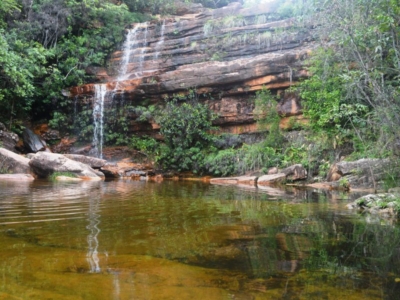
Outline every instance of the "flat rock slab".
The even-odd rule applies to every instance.
[[[218,178],[214,178],[210,180],[210,183],[213,184],[217,184],[236,185],[255,185],[257,181],[258,176],[241,176],[237,177],[232,177]]]
[[[0,148],[0,170],[3,172],[15,174],[28,173],[30,173],[29,159],[10,151],[4,148]]]
[[[0,174],[0,182],[1,180],[10,181],[32,181],[35,179],[32,175],[28,174]]]
[[[265,175],[264,175],[258,178],[257,185],[260,186],[265,186],[276,185],[282,183],[284,183],[286,180],[286,174],[282,173],[277,173],[279,174]]]

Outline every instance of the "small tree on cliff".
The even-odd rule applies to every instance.
[[[173,170],[182,171],[186,171],[190,170],[196,173],[200,172],[202,168],[204,157],[204,152],[210,145],[212,141],[212,136],[209,132],[213,129],[212,122],[216,117],[208,107],[204,104],[199,103],[196,97],[192,97],[188,102],[180,103],[175,99],[167,103],[163,113],[156,119],[160,127],[160,132],[164,137],[165,144],[157,161],[163,168]]]

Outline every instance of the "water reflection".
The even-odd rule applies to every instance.
[[[4,294],[23,298],[44,298],[63,299],[65,294],[75,299],[319,299],[394,299],[400,293],[400,228],[396,222],[388,223],[373,220],[346,209],[346,195],[326,195],[308,191],[251,190],[191,183],[167,182],[161,183],[126,181],[67,184],[35,183],[18,195],[16,188],[0,190],[0,245],[0,299]]]
[[[101,231],[99,227],[100,222],[99,207],[100,199],[100,195],[96,195],[96,196],[89,199],[89,205],[88,218],[89,224],[86,228],[90,231],[87,238],[88,246],[88,251],[86,256],[89,264],[91,273],[98,273],[101,271],[100,264],[100,260],[98,255],[98,251],[99,243],[98,236]]]

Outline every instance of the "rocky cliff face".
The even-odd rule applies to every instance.
[[[204,96],[210,107],[220,115],[216,123],[224,132],[243,133],[257,131],[253,115],[254,104],[252,100],[255,93],[265,87],[279,94],[301,78],[306,77],[305,60],[314,48],[312,29],[302,24],[296,23],[294,19],[279,20],[272,5],[264,5],[251,8],[244,8],[237,2],[226,7],[214,10],[197,8],[193,13],[146,23],[133,24],[127,32],[127,39],[121,51],[115,52],[112,56],[107,69],[91,69],[100,82],[72,88],[70,93],[80,103],[98,102],[101,97],[103,102],[122,102],[140,106],[145,103],[161,103],[162,99],[188,93],[193,88],[199,96]],[[294,95],[285,95],[279,108],[282,115],[295,116],[301,114],[301,107]],[[137,123],[135,113],[131,113],[130,131],[152,131],[158,127],[151,122]]]

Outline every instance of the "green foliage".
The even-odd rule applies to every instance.
[[[265,142],[268,146],[277,149],[279,149],[283,146],[284,138],[279,126],[280,122],[280,117],[277,110],[277,103],[276,96],[272,95],[270,91],[264,88],[261,91],[257,92],[255,102],[254,116],[261,131],[269,130],[268,131]]]
[[[59,176],[61,176],[73,178],[77,178],[77,175],[75,173],[69,172],[55,172],[53,173],[47,178],[51,181],[56,181],[56,178]]]
[[[216,117],[206,105],[199,103],[194,91],[190,91],[189,97],[186,102],[179,103],[177,98],[167,102],[162,114],[155,118],[160,127],[160,133],[164,136],[165,146],[158,159],[158,163],[165,168],[179,171],[192,170],[195,172],[200,172],[203,166],[204,155],[203,151],[209,147],[213,139],[209,131],[213,129],[212,122]]]
[[[207,172],[216,176],[227,176],[239,173],[238,172],[238,151],[233,149],[225,149],[211,154],[206,157],[204,162]]]
[[[129,12],[126,5],[117,5],[110,1],[96,0],[89,2],[85,1],[65,0],[22,2],[20,7],[12,0],[5,0],[0,3],[0,16],[8,15],[7,22],[0,24],[0,74],[2,78],[0,82],[0,109],[7,112],[1,115],[0,119],[12,129],[15,118],[26,119],[28,115],[38,119],[49,119],[49,112],[57,111],[52,122],[58,124],[62,121],[69,122],[71,113],[66,109],[70,104],[71,100],[61,95],[61,90],[93,80],[86,73],[86,67],[93,65],[104,65],[106,57],[124,40],[124,28],[126,24],[139,20],[141,16]],[[66,128],[72,123],[63,123],[61,127]],[[9,14],[19,9],[22,11],[18,14]],[[59,111],[63,111],[66,116],[62,117]]]
[[[146,136],[139,137],[137,136],[132,136],[130,140],[129,146],[139,151],[145,155],[151,160],[154,160],[160,153],[160,147],[158,142],[153,138]]]
[[[379,156],[387,155],[387,145],[392,143],[400,126],[400,121],[398,117],[400,110],[399,96],[400,86],[398,79],[400,75],[400,59],[399,44],[400,30],[397,22],[399,11],[398,1],[350,0],[352,1],[336,0],[322,2],[304,1],[309,20],[319,24],[318,33],[323,48],[313,56],[310,70],[313,76],[301,84],[301,94],[305,101],[305,113],[310,118],[312,128],[317,131],[323,131],[340,141],[353,140],[355,151],[370,153]]]
[[[205,159],[205,166],[207,173],[209,173],[218,176],[225,176],[237,174],[243,174],[250,171],[257,171],[261,170],[265,172],[271,167],[280,165],[283,158],[283,156],[273,148],[267,146],[265,142],[250,145],[244,144],[240,149],[227,149],[209,154]]]
[[[15,11],[19,11],[19,6],[16,0],[2,0],[0,3],[0,28],[5,27],[6,25],[6,23],[4,21],[5,17]]]

